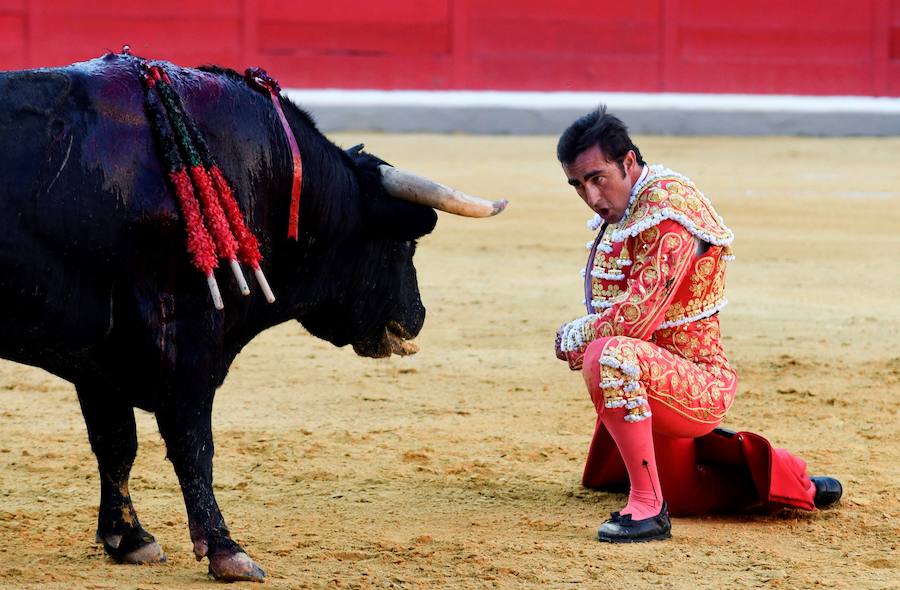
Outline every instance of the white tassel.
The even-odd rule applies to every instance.
[[[213,273],[210,272],[206,277],[209,289],[215,309],[220,310],[224,309],[224,305],[218,285]]]
[[[563,328],[561,339],[560,347],[563,352],[573,352],[582,350],[585,345],[583,327],[587,323],[594,321],[598,317],[597,314],[589,314],[566,324]]]
[[[593,278],[611,280],[622,280],[626,277],[622,272],[611,272],[607,273],[596,269],[591,271],[591,275]]]
[[[639,368],[629,363],[622,363],[614,357],[608,356],[601,356],[598,362],[602,365],[617,369],[636,380],[639,378],[640,374]]]
[[[247,296],[250,294],[250,289],[248,285],[238,262],[234,257],[229,260],[230,267],[237,282],[242,295]]]
[[[649,411],[643,414],[627,414],[624,418],[627,422],[634,423],[644,420],[652,416],[652,415]]]
[[[665,220],[674,220],[686,228],[692,235],[714,245],[723,246],[730,245],[733,241],[733,235],[730,229],[723,227],[728,235],[724,238],[717,238],[708,232],[697,228],[693,221],[683,214],[670,208],[665,208],[655,213],[651,216],[627,228],[613,232],[611,238],[613,242],[618,243],[635,236]]]
[[[712,307],[692,316],[688,317],[661,323],[656,330],[672,328],[680,326],[703,319],[710,317],[723,309],[728,303],[728,299],[722,299]]]
[[[274,303],[275,297],[263,272],[259,266],[254,267],[254,274],[268,303]]]
[[[717,239],[707,232],[701,230],[695,226],[692,221],[682,214],[667,208],[631,227],[625,229],[626,221],[631,209],[630,201],[625,217],[617,225],[623,229],[612,232],[611,240],[615,243],[623,241],[629,237],[633,237],[666,219],[670,219],[679,222],[693,235],[711,244],[722,246],[731,244],[733,240],[733,233],[724,223],[723,219],[712,208],[709,201],[690,179],[661,165],[650,166],[650,173],[643,183],[636,185],[632,198],[639,193],[650,183],[662,176],[669,176],[674,177],[691,186],[705,204],[710,205],[709,209],[715,215],[718,222],[728,236],[723,239]]]

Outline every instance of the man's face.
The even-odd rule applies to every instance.
[[[597,146],[593,146],[579,154],[571,164],[562,166],[570,184],[575,188],[578,194],[590,208],[609,223],[616,223],[624,216],[628,204],[633,183],[639,173],[636,157],[633,151],[629,151],[623,162],[624,171],[613,161],[608,160]]]

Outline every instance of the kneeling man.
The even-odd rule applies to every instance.
[[[733,235],[708,200],[689,179],[661,165],[647,166],[621,120],[600,109],[578,119],[560,136],[557,154],[569,183],[596,214],[589,224],[598,231],[584,272],[586,315],[560,327],[555,353],[574,370],[581,370],[599,417],[582,482],[588,487],[614,490],[631,484],[626,506],[601,525],[597,534],[602,542],[631,542],[670,538],[669,512],[675,515],[788,507],[811,510],[838,501],[843,489],[834,478],[808,478],[803,461],[785,450],[772,448],[764,438],[751,433],[736,433],[716,428],[734,401],[738,380],[725,355],[721,342],[718,314],[724,306],[725,269],[730,258]]]

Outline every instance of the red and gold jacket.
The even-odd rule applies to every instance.
[[[724,296],[725,263],[733,258],[730,247],[734,237],[709,201],[689,179],[661,166],[653,166],[635,186],[626,214],[618,224],[608,227],[585,271],[590,273],[590,300],[585,301],[589,314],[561,328],[561,347],[573,369],[579,368],[584,350],[595,339],[606,336],[624,336],[650,341],[675,354],[714,370],[731,372],[721,345],[717,313],[728,303]]]

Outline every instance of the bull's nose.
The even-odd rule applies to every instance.
[[[386,327],[388,331],[404,339],[411,339],[415,336],[411,332],[397,321],[389,321]]]

